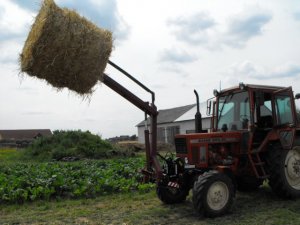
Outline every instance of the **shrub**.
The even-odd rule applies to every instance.
[[[25,156],[37,158],[41,160],[52,160],[50,159],[60,160],[65,157],[91,158],[99,159],[100,158],[112,156],[111,152],[114,151],[119,152],[113,145],[108,142],[104,140],[99,136],[93,134],[88,131],[57,131],[59,130],[53,132],[53,135],[49,137],[42,137],[35,140],[25,151]]]

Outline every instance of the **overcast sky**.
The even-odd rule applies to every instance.
[[[240,82],[286,86],[292,86],[295,92],[300,92],[300,5],[298,0],[266,0],[262,1],[246,0],[190,0],[186,1],[174,0],[87,0],[83,1],[69,0],[56,0],[58,6],[72,8],[98,25],[113,31],[115,42],[111,60],[128,71],[156,93],[156,104],[159,109],[163,109],[195,103],[193,89],[198,90],[201,102],[212,96],[212,90],[221,86],[225,88],[236,85]],[[0,129],[73,129],[89,130],[105,138],[122,135],[130,135],[138,133],[136,126],[144,117],[144,113],[102,84],[98,84],[89,100],[85,100],[67,90],[58,91],[40,80],[19,74],[18,58],[27,35],[41,4],[41,0],[0,0],[0,100],[1,104],[0,117]],[[108,66],[107,73],[146,101],[150,101],[151,97]]]

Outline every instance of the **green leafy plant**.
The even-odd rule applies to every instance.
[[[144,165],[144,158],[134,158],[103,160],[89,160],[74,162],[62,162],[20,163],[8,164],[0,167],[0,202],[10,202],[21,203],[27,201],[33,201],[37,199],[43,199],[47,200],[53,198],[61,198],[66,197],[71,198],[88,197],[92,197],[100,195],[105,195],[113,193],[137,191],[145,192],[153,188],[153,184],[144,184],[140,183],[141,177],[139,171]]]

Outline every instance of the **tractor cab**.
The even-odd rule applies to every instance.
[[[246,155],[245,162],[249,158],[250,162],[261,163],[261,159],[252,159],[257,156],[254,152],[258,153],[266,151],[270,142],[277,141],[284,144],[286,148],[291,148],[293,144],[295,129],[297,124],[296,113],[293,94],[291,87],[284,87],[268,86],[245,84],[241,83],[237,86],[219,91],[214,90],[215,97],[208,102],[208,114],[211,115],[211,132],[207,133],[201,133],[202,128],[192,134],[184,134],[176,135],[175,140],[175,144],[177,156],[181,158],[186,162],[198,168],[205,168],[230,167],[230,170],[236,170],[237,165],[241,165],[240,155]],[[255,176],[262,178],[266,176],[265,170],[254,167]]]
[[[244,132],[242,141],[247,143],[247,148],[240,149],[246,151],[250,151],[259,147],[272,129],[296,127],[297,123],[296,111],[294,101],[293,93],[291,87],[282,87],[253,85],[246,85],[241,82],[238,87],[231,88],[220,92],[214,91],[215,97],[216,97],[213,109],[212,118],[212,128],[213,132]]]

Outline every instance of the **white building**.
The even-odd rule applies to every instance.
[[[158,142],[163,143],[167,143],[174,144],[174,136],[177,134],[184,134],[191,133],[195,132],[195,116],[197,109],[196,103],[191,105],[188,105],[169,109],[159,110],[159,112],[157,120],[158,126],[157,130]],[[206,130],[210,129],[211,117],[207,116],[206,111],[206,102],[200,104],[200,111],[202,115],[202,130]],[[141,121],[137,126],[138,130],[138,140],[141,144],[145,142],[144,135],[145,125],[145,121]],[[147,122],[149,125],[149,118]]]

